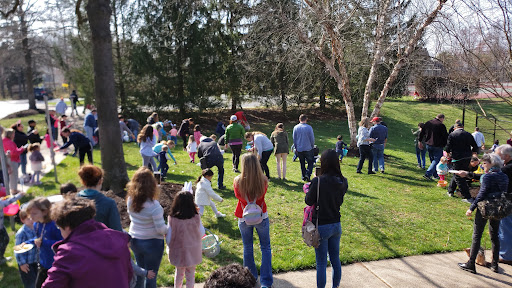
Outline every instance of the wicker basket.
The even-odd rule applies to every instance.
[[[220,253],[220,242],[217,235],[214,235],[209,229],[205,228],[206,234],[202,239],[202,251],[205,256],[209,258],[212,258],[216,256]]]

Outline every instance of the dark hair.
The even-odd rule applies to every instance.
[[[439,114],[435,117],[439,119],[444,119],[445,117],[445,115],[443,114]]]
[[[180,219],[189,219],[194,217],[199,212],[197,212],[193,194],[187,191],[181,191],[176,194],[171,207],[170,216]]]
[[[499,140],[497,138],[494,142],[494,144],[498,145],[499,144]]]
[[[422,130],[424,128],[425,124],[422,122],[421,121],[418,125],[418,128],[419,126]]]
[[[69,128],[66,128],[62,129],[61,133],[71,133],[71,132]]]
[[[90,111],[92,112],[90,113],[97,112],[97,109],[95,108],[94,108]]]
[[[278,125],[277,123],[274,131],[284,131],[284,124],[282,123],[278,123]]]
[[[338,135],[337,138],[337,140],[342,140],[343,138],[343,136],[342,135]]]
[[[81,197],[68,197],[52,206],[51,213],[51,219],[54,220],[59,227],[64,228],[69,227],[70,229],[74,229],[84,222],[94,218],[96,211],[95,205],[94,201]]]
[[[308,118],[306,114],[301,114],[299,117],[299,121],[302,121],[300,122],[305,121],[308,119]]]
[[[124,116],[120,114],[118,116],[119,121],[120,119],[124,119]]]
[[[36,123],[36,121],[32,119],[28,121],[28,123],[29,125],[33,123]]]
[[[194,131],[201,131],[201,128],[199,124],[196,124],[194,127]]]
[[[29,152],[32,152],[36,150],[36,149],[40,149],[40,144],[38,143],[34,143],[30,144],[28,148]]]
[[[193,118],[189,118],[188,121],[194,123],[194,119]]]
[[[208,176],[213,176],[214,174],[214,172],[209,168],[205,168],[207,169],[203,169],[201,174],[197,179],[195,183],[197,184],[199,181],[200,183],[201,177]]]
[[[479,131],[480,130],[479,127],[475,127],[475,131]]]
[[[160,191],[157,185],[157,182],[152,171],[148,167],[144,166],[138,169],[135,173],[131,181],[127,185],[127,195],[132,199],[131,207],[134,212],[140,212],[143,208],[143,204],[148,200],[154,200],[159,198]]]
[[[470,161],[480,161],[480,159],[476,156],[472,156]]]
[[[92,165],[85,165],[79,170],[78,175],[80,177],[82,184],[86,186],[87,187],[94,187],[98,185],[103,176],[103,170],[100,168],[96,166]]]
[[[328,174],[336,176],[343,178],[343,176],[340,169],[339,159],[335,150],[331,149],[326,149],[321,155],[320,161],[321,161],[320,171],[320,175],[326,175]]]
[[[256,283],[256,279],[247,267],[244,267],[237,263],[233,263],[223,267],[221,267],[211,273],[209,277],[204,285],[204,288],[228,288],[226,287],[235,288],[253,288]]]
[[[73,193],[78,192],[77,188],[73,183],[67,182],[69,183],[62,184],[60,187],[60,194],[64,195],[70,193],[70,192]]]

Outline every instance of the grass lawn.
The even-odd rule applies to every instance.
[[[386,174],[369,175],[356,173],[357,158],[348,157],[343,160],[342,171],[349,183],[349,189],[341,209],[343,234],[341,240],[340,257],[343,264],[355,262],[458,250],[471,246],[472,220],[464,215],[468,205],[456,199],[445,196],[446,190],[436,187],[435,183],[422,180],[423,170],[416,168],[416,159],[411,128],[416,128],[418,122],[428,121],[439,113],[445,113],[448,128],[462,114],[461,110],[451,105],[418,103],[408,98],[400,100],[386,102],[382,110],[382,115],[389,128],[389,137],[385,152],[389,157],[386,162]],[[300,234],[304,201],[299,162],[292,162],[292,155],[288,156],[287,182],[271,179],[266,199],[271,225],[270,229],[274,272],[289,271],[316,267],[314,250],[304,245]],[[232,262],[242,262],[242,241],[233,212],[236,204],[231,182],[236,175],[230,169],[231,153],[225,153],[225,184],[229,189],[218,192],[226,201],[217,205],[219,211],[229,215],[224,219],[216,219],[208,207],[202,220],[204,225],[221,238],[223,251],[213,259],[204,258],[196,272],[196,282],[204,281],[214,269]],[[321,122],[311,119],[310,123],[314,129],[319,149],[333,148],[338,134],[348,135],[347,121],[337,120]],[[175,166],[171,165],[169,181],[178,182],[191,181],[199,175],[200,167],[189,163],[188,155],[176,147],[173,152],[179,164]],[[68,157],[58,167],[59,179],[61,183],[68,181],[78,184],[77,176],[78,162],[76,158]],[[12,261],[6,266],[0,267],[1,287],[21,287],[16,262]],[[43,185],[31,188],[29,197],[58,193],[58,186],[54,181],[54,175],[50,173],[42,179]],[[126,143],[124,149],[130,177],[142,162],[135,143]],[[174,267],[170,265],[165,253],[157,280],[160,286],[170,286],[174,280]],[[269,134],[276,123],[250,123],[254,128]],[[8,229],[11,240],[5,256],[11,256],[15,233]],[[269,164],[272,176],[277,176],[275,158],[271,157]],[[257,237],[255,241],[256,261],[261,262]],[[294,123],[284,123],[290,137]],[[490,247],[489,237],[485,234],[482,245]],[[100,158],[99,151],[95,150],[94,158],[98,163]],[[468,131],[472,131],[471,121],[467,121]]]

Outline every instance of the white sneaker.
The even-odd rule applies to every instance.
[[[222,218],[227,216],[226,215],[220,212],[216,214],[217,219],[218,218]]]

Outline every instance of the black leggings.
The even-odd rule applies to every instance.
[[[188,140],[186,135],[182,135],[181,137],[183,141],[183,147],[185,150],[188,144]]]
[[[472,242],[470,254],[470,262],[475,263],[476,258],[481,245],[481,239],[488,219],[483,218],[478,208],[476,210],[473,231]],[[489,220],[489,231],[492,248],[492,263],[498,264],[499,259],[500,242],[498,237],[500,220]]]
[[[269,170],[267,163],[273,151],[274,150],[270,150],[268,151],[263,151],[260,160],[260,164],[264,172],[268,179],[270,179]]]
[[[361,172],[364,162],[366,158],[369,160],[368,169],[368,173],[371,173],[372,171],[373,156],[370,145],[360,145],[359,147],[360,159],[357,167],[357,171]]]
[[[242,144],[238,145],[230,145],[233,155],[232,158],[233,167],[234,169],[238,169],[240,158],[240,156],[242,148]]]

